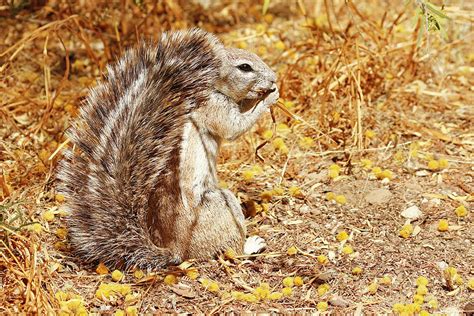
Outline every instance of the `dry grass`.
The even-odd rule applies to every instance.
[[[452,20],[447,23],[447,39],[441,40],[438,34],[426,35],[417,47],[418,26],[413,7],[391,2],[299,1],[292,6],[283,1],[271,1],[270,14],[261,16],[261,6],[223,0],[215,9],[206,11],[183,1],[166,1],[138,6],[127,0],[115,5],[92,1],[74,2],[52,1],[45,6],[18,8],[0,7],[0,24],[5,38],[0,44],[0,150],[0,314],[58,312],[75,299],[90,312],[111,312],[134,305],[142,312],[222,312],[236,310],[287,312],[316,310],[317,302],[326,301],[333,313],[389,313],[394,303],[411,303],[416,290],[415,279],[423,274],[430,282],[426,299],[437,298],[441,309],[471,310],[474,297],[466,282],[474,277],[473,176],[473,100],[472,7],[453,3],[444,8]],[[139,297],[106,301],[94,297],[100,283],[111,282],[111,275],[98,275],[93,267],[83,266],[68,250],[67,238],[62,235],[61,197],[54,194],[54,170],[67,142],[63,134],[88,90],[109,62],[140,37],[156,38],[161,30],[195,25],[217,33],[226,43],[258,52],[279,74],[283,109],[275,108],[276,128],[268,116],[237,142],[224,145],[220,167],[220,176],[246,205],[249,232],[264,237],[269,245],[263,254],[249,258],[242,257],[192,263],[202,278],[218,283],[219,291],[186,276],[187,269],[172,268],[138,281],[130,274],[121,283],[130,284]],[[272,291],[281,291],[284,276],[302,276],[305,285],[293,288],[293,295],[274,301],[247,302],[231,291],[250,293],[262,283],[268,283]],[[406,220],[399,214],[410,205],[417,205],[424,214],[411,222],[416,230],[407,240],[398,235]],[[442,271],[443,264],[455,267],[465,283],[459,286]],[[392,170],[393,179],[380,180],[364,164]],[[429,162],[447,159],[449,167],[432,171]],[[342,204],[326,199],[328,191],[345,197],[348,203]],[[177,275],[179,284],[170,286],[160,280],[169,273]],[[438,220],[447,218],[451,227],[445,233],[437,230]],[[337,177],[328,177],[328,169],[333,163],[342,167]],[[454,210],[462,204],[469,210],[466,217],[458,217]],[[335,236],[342,230],[349,232],[349,239],[341,242]],[[330,284],[328,293],[318,295],[319,284]],[[374,294],[366,289],[375,279],[379,285]],[[318,263],[319,254],[329,257],[327,265]],[[379,280],[385,275],[392,277],[389,286]],[[351,245],[355,252],[345,255],[344,245]],[[69,297],[56,299],[58,291],[69,293]],[[294,256],[286,253],[291,246],[298,249]],[[361,275],[351,273],[354,267],[362,267]],[[264,162],[255,157],[256,147]],[[423,308],[435,313],[425,302]]]

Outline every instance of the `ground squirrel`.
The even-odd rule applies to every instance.
[[[58,191],[64,194],[69,212],[68,223],[73,250],[88,262],[101,261],[112,266],[121,266],[126,268],[157,269],[190,258],[209,258],[230,247],[242,252],[246,231],[240,203],[231,191],[218,188],[216,172],[216,160],[222,140],[233,140],[251,128],[257,120],[279,98],[275,73],[256,55],[243,50],[225,47],[215,36],[198,29],[164,33],[156,44],[142,44],[137,48],[129,50],[116,64],[109,66],[106,79],[91,90],[78,118],[68,133],[74,147],[66,153],[60,167]]]

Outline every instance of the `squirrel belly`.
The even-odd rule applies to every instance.
[[[156,44],[141,44],[138,48],[129,50],[116,64],[109,67],[106,79],[92,90],[68,133],[74,147],[65,154],[58,173],[58,191],[64,194],[69,215],[67,219],[71,243],[75,252],[86,262],[103,262],[110,266],[120,266],[125,268],[156,269],[190,258],[209,258],[230,247],[241,251],[245,237],[245,224],[240,204],[232,192],[217,187],[216,160],[221,140],[235,138],[250,128],[278,97],[275,74],[256,56],[247,52],[225,48],[215,36],[198,29],[164,33]],[[239,104],[245,99],[261,99],[252,110],[243,109]],[[252,73],[241,67],[242,61],[235,65],[236,55],[247,64],[251,64]]]

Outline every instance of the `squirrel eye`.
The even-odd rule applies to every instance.
[[[249,64],[243,63],[245,64],[238,65],[237,68],[244,72],[251,72],[253,70],[251,66]]]

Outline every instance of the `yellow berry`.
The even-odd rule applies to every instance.
[[[207,290],[211,292],[215,292],[219,291],[219,287],[220,288],[218,283],[213,281],[212,281],[207,288]]]
[[[340,166],[336,164],[331,164],[333,165],[330,165],[328,169],[330,170],[334,170],[339,172],[341,169],[341,167]]]
[[[342,250],[343,253],[348,255],[353,253],[354,251],[352,247],[353,246],[347,245],[345,245]]]
[[[381,172],[381,173],[377,175],[378,178],[383,179],[387,179],[391,180],[393,179],[393,175],[392,171],[391,171],[387,169],[386,169]]]
[[[430,283],[429,282],[427,278],[423,276],[419,276],[416,281],[416,285],[419,286],[426,286]]]
[[[293,247],[288,248],[287,253],[289,255],[293,255],[297,254],[298,251],[296,247],[295,246],[291,246]]]
[[[297,197],[301,197],[302,195],[302,193],[300,188],[296,186],[291,186],[288,190],[291,196]]]
[[[324,255],[320,255],[316,257],[318,258],[317,259],[320,264],[324,265],[328,263],[329,262],[328,258]]]
[[[428,311],[424,310],[422,310],[419,312],[419,316],[429,316],[431,315]]]
[[[348,233],[345,231],[341,231],[337,234],[336,239],[341,242],[342,241],[347,240],[349,237]]]
[[[123,316],[127,315],[124,313],[126,312],[120,309],[119,309],[115,311],[113,315],[116,316]]]
[[[364,133],[366,137],[366,138],[370,139],[374,138],[375,134],[376,133],[372,130],[366,130],[366,132]]]
[[[283,285],[286,287],[293,287],[294,283],[294,278],[292,277],[285,277],[283,280]]]
[[[424,297],[423,295],[415,294],[413,300],[415,304],[420,304],[420,305],[424,303]]]
[[[396,313],[400,313],[399,314],[403,312],[404,312],[405,309],[405,305],[400,303],[396,303],[392,306],[392,310]]]
[[[197,269],[195,268],[190,268],[192,269],[188,269],[186,272],[187,277],[188,277],[192,280],[194,280],[198,278],[199,277],[199,273]]]
[[[430,160],[428,163],[428,169],[432,170],[436,170],[439,169],[439,162],[435,160]]]
[[[328,176],[332,179],[334,179],[338,177],[339,175],[339,171],[337,170],[331,170],[331,168],[328,172]]]
[[[461,206],[458,206],[455,210],[456,215],[459,217],[465,217],[468,213],[468,212],[465,206],[463,205],[459,205]]]
[[[55,213],[51,210],[47,210],[49,211],[45,211],[42,215],[42,217],[45,221],[49,222],[53,221],[55,217]]]
[[[416,293],[419,295],[426,295],[428,292],[428,290],[426,286],[424,285],[419,285],[417,288]]]
[[[355,275],[360,275],[362,272],[362,268],[360,267],[354,267],[352,270],[352,274]]]
[[[379,281],[380,284],[386,285],[390,285],[392,282],[392,280],[390,276],[386,275],[382,277]]]
[[[276,49],[281,51],[285,50],[286,46],[285,45],[282,41],[278,41],[275,45],[275,47]]]
[[[255,172],[251,170],[246,170],[242,172],[242,176],[244,179],[244,180],[248,181],[253,179],[255,175]]]
[[[65,201],[65,199],[64,195],[60,194],[57,194],[55,195],[55,199],[57,202],[61,202],[60,203]]]
[[[372,167],[373,163],[371,160],[367,159],[361,159],[361,166],[365,169],[370,169]]]
[[[137,316],[138,314],[138,308],[135,306],[130,306],[126,307],[125,311],[127,316]]]
[[[330,288],[329,284],[325,283],[320,285],[319,285],[317,289],[318,295],[321,296],[322,296],[327,293],[330,289]]]
[[[284,287],[282,290],[282,292],[283,296],[288,297],[286,296],[291,296],[292,294],[292,288],[290,287]]]
[[[177,283],[177,279],[175,275],[169,274],[167,275],[166,275],[164,279],[164,283],[168,285],[176,284]]]
[[[59,291],[55,293],[55,298],[59,301],[66,301],[68,297],[67,293],[66,293],[62,291]]]
[[[326,199],[329,201],[334,200],[336,196],[336,194],[332,192],[328,192],[327,194],[326,192]]]
[[[429,307],[435,310],[438,309],[438,301],[436,299],[432,299],[427,302],[429,303],[427,303]]]
[[[117,281],[121,281],[123,277],[123,273],[122,272],[118,270],[114,270],[111,275],[112,276],[112,280]]]
[[[347,203],[347,200],[345,196],[343,195],[336,195],[335,199],[334,200],[339,204],[343,205]]]
[[[443,158],[439,160],[439,167],[440,169],[444,169],[448,167],[449,166],[449,162],[445,159]]]
[[[451,277],[454,277],[457,273],[457,269],[453,267],[448,267],[443,271]]]
[[[308,149],[314,145],[314,139],[310,137],[303,137],[299,142],[300,147]]]
[[[374,294],[377,292],[378,288],[378,284],[376,282],[372,282],[371,285],[370,283],[367,289],[369,293],[373,295]]]
[[[225,258],[232,260],[236,259],[237,254],[235,250],[232,248],[227,248],[227,249],[224,254]]]
[[[43,228],[40,223],[35,223],[33,224],[32,224],[28,226],[27,226],[29,230],[37,234],[41,233]]]
[[[474,278],[470,278],[468,281],[467,286],[471,291],[474,291]]]
[[[454,278],[454,282],[458,285],[460,286],[461,285],[465,282],[464,281],[460,275],[458,274],[456,274]]]
[[[449,225],[448,221],[445,219],[441,219],[438,224],[438,231],[443,232],[448,231]]]
[[[304,282],[302,278],[300,276],[296,276],[294,279],[294,284],[297,286],[302,286]]]
[[[262,134],[262,138],[266,140],[270,140],[273,136],[273,131],[271,130],[265,130]]]
[[[138,280],[142,279],[145,275],[145,274],[142,270],[138,269],[133,272],[134,277]]]
[[[57,228],[55,233],[57,237],[61,239],[65,239],[67,236],[68,230],[65,228],[60,228],[62,227],[58,228]]]
[[[373,167],[372,169],[372,173],[377,176],[382,173],[382,169],[379,167]]]
[[[271,300],[278,300],[282,298],[283,297],[283,293],[279,292],[273,292],[269,294],[268,298]]]
[[[320,312],[324,312],[328,310],[328,303],[323,301],[322,301],[317,304],[317,310]]]
[[[100,262],[97,267],[96,270],[96,272],[100,275],[105,275],[109,273],[109,272],[108,268],[103,264],[105,263]]]

